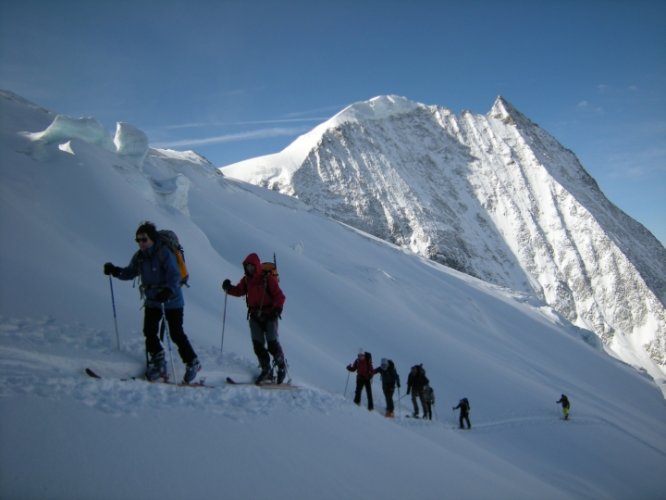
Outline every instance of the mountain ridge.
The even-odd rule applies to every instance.
[[[486,116],[463,111],[459,117],[444,107],[419,104],[391,95],[353,104],[275,154],[220,168],[225,175],[291,195],[332,217],[463,272],[518,291],[534,293],[576,325],[594,331],[615,355],[663,380],[666,366],[666,314],[664,310],[666,283],[666,250],[649,231],[610,202],[574,154],[513,106],[504,96],[498,96]],[[310,148],[302,161],[293,155],[296,143],[302,156],[306,143]]]

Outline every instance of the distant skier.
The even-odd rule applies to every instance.
[[[429,385],[426,385],[423,390],[423,400],[425,404],[424,409],[424,419],[432,420],[432,407],[435,403],[435,396],[433,388]]]
[[[168,326],[170,337],[177,346],[179,354],[186,366],[183,382],[190,383],[196,376],[201,367],[198,359],[183,329],[184,300],[180,284],[181,277],[175,255],[161,241],[155,225],[150,222],[144,222],[137,228],[135,238],[140,248],[132,258],[128,266],[123,268],[115,266],[111,262],[104,263],[104,274],[123,280],[132,280],[139,275],[141,293],[144,298],[144,318],[143,331],[147,356],[146,378],[151,381],[168,377],[164,350],[158,335],[159,324],[164,312]]]
[[[568,420],[570,407],[570,403],[567,396],[563,394],[561,394],[561,398],[556,403],[562,405],[562,409],[564,420]]]
[[[400,380],[393,361],[385,358],[382,358],[380,366],[376,368],[373,372],[375,374],[379,373],[381,375],[382,387],[386,402],[386,410],[385,417],[394,417],[394,407],[393,396],[396,386],[400,388]]]
[[[371,355],[361,349],[358,354],[357,359],[346,367],[348,371],[357,373],[355,394],[354,399],[354,403],[360,406],[361,400],[361,395],[363,388],[365,388],[367,397],[368,410],[372,411],[374,407],[373,401],[371,381],[374,374]]]
[[[425,386],[429,384],[429,380],[426,376],[425,370],[421,364],[412,367],[408,377],[406,394],[409,395],[411,391],[411,397],[413,405],[413,418],[419,418],[419,408],[417,403],[417,399],[420,400],[424,417],[426,413],[426,404],[424,399],[423,390]]]
[[[467,398],[462,398],[457,406],[452,408],[453,410],[460,409],[459,420],[459,428],[464,430],[464,420],[467,424],[467,428],[471,430],[471,424],[469,418],[470,406],[469,402]]]
[[[263,273],[261,261],[257,253],[251,253],[243,261],[244,275],[236,285],[232,285],[229,279],[225,279],[222,285],[223,290],[230,295],[238,297],[245,296],[248,309],[247,316],[249,324],[254,351],[258,360],[261,371],[254,383],[258,384],[272,379],[271,354],[274,363],[277,367],[277,383],[281,384],[284,380],[287,370],[285,358],[279,339],[278,324],[286,298],[279,285],[276,277],[269,273]]]

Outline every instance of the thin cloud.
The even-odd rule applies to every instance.
[[[575,107],[578,111],[590,113],[601,114],[605,113],[604,107],[599,105],[594,105],[585,99],[578,102]]]
[[[158,128],[166,130],[175,130],[191,128],[216,127],[236,126],[255,125],[262,125],[309,122],[321,122],[327,120],[329,117],[312,117],[308,118],[294,118],[272,119],[248,121],[226,122],[194,122],[179,124],[166,125]]]
[[[170,148],[189,146],[198,146],[214,144],[237,142],[251,140],[290,136],[301,134],[310,129],[301,127],[297,128],[281,128],[269,128],[231,134],[227,134],[203,138],[198,138],[186,139],[162,142],[154,144],[155,147]]]
[[[328,106],[316,108],[311,110],[296,112],[292,112],[287,114],[286,116],[291,118],[302,117],[313,114],[327,113],[331,113],[336,114],[348,105],[336,105],[334,106]],[[329,116],[323,120],[330,118],[332,116]]]

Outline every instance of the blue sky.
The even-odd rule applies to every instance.
[[[145,131],[154,146],[196,150],[218,166],[280,150],[300,135],[352,103],[385,94],[397,94],[425,104],[437,104],[458,113],[464,110],[486,114],[499,94],[575,152],[610,200],[649,228],[664,244],[666,240],[666,1],[662,0],[462,0],[458,1],[412,0],[179,0],[0,0],[0,88],[11,90],[55,112],[73,116],[94,116],[112,131],[117,121],[129,122]]]

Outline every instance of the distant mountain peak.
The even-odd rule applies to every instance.
[[[507,124],[516,124],[520,123],[533,125],[533,122],[511,104],[507,99],[500,95],[496,99],[488,115],[493,118],[498,119]]]
[[[371,120],[380,120],[392,116],[408,113],[416,109],[425,106],[401,96],[393,95],[377,96],[365,101],[360,101],[346,107],[327,122],[334,126],[349,122],[361,122]]]
[[[499,95],[486,116],[464,111],[459,117],[438,106],[427,106],[399,96],[387,95],[352,104],[296,141],[279,153],[222,168],[226,175],[291,195],[336,219],[470,275],[524,293],[533,293],[576,325],[594,331],[621,358],[631,344],[633,352],[624,359],[636,365],[637,358],[651,374],[666,373],[666,312],[662,298],[666,289],[666,250],[650,233],[608,201],[574,154]]]

